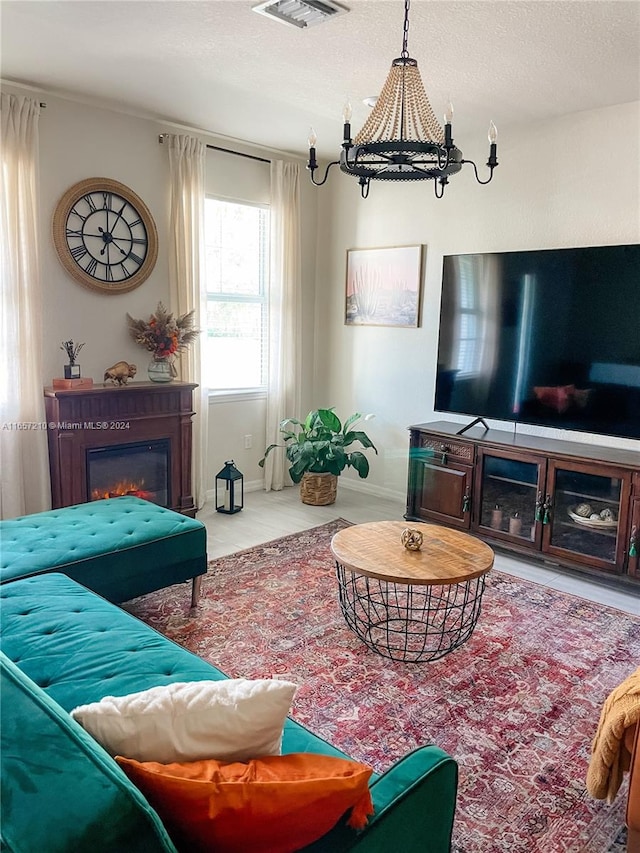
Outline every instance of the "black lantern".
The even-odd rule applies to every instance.
[[[216,489],[216,510],[223,513],[232,514],[240,511],[243,507],[243,476],[240,471],[236,468],[233,460],[225,462],[224,468],[217,474],[215,483]]]

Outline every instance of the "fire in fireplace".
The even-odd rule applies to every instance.
[[[91,501],[124,495],[134,495],[165,507],[170,506],[169,481],[170,467],[170,442],[165,439],[87,449],[87,494]]]
[[[91,501],[128,495],[131,495],[148,500],[152,500],[152,493],[144,488],[144,481],[138,482],[129,481],[129,482],[122,481],[108,487],[104,490],[97,489],[93,489],[90,496]]]

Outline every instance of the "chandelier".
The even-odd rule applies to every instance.
[[[451,102],[446,107],[444,129],[436,118],[425,92],[416,60],[409,56],[408,47],[409,14],[410,0],[405,0],[402,55],[393,60],[388,77],[369,117],[355,139],[351,138],[351,105],[346,103],[343,113],[344,124],[342,148],[339,159],[328,164],[322,180],[316,180],[316,135],[312,127],[309,136],[309,160],[307,165],[313,185],[321,186],[326,182],[331,167],[339,164],[341,171],[358,178],[363,199],[368,197],[371,180],[409,181],[433,180],[436,198],[442,198],[450,177],[459,172],[465,164],[472,164],[477,183],[488,184],[497,165],[497,130],[494,123],[490,121],[488,137],[490,145],[487,163],[489,178],[481,181],[475,162],[464,159],[461,150],[454,145],[452,131],[453,109]]]

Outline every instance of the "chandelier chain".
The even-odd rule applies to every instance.
[[[405,0],[404,22],[403,33],[403,47],[401,55],[403,59],[409,58],[408,45],[409,17],[410,0]]]

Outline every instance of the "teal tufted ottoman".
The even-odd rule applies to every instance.
[[[201,522],[136,497],[122,496],[0,521],[0,583],[24,577],[56,571],[63,573],[114,603],[119,603],[170,585],[193,579],[192,606],[197,604],[201,579],[207,570],[206,529]]]

